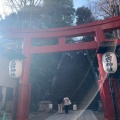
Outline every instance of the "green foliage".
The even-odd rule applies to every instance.
[[[85,42],[89,42],[94,40],[94,36],[92,35],[88,35],[90,36],[85,36],[81,39]]]
[[[37,105],[36,103],[40,102],[38,101],[48,100],[52,100],[52,91],[53,79],[56,74],[58,65],[59,65],[61,54],[62,53],[48,53],[44,54],[39,54],[39,55],[37,54],[32,56],[31,62],[30,77],[30,82],[32,86],[31,101],[31,106],[32,104],[31,108],[33,111],[33,107],[37,107]],[[36,106],[33,105],[35,104]]]
[[[87,23],[92,22],[96,21],[95,20],[95,19],[92,14],[92,13],[88,8],[83,6],[83,7],[78,8],[76,11],[76,18],[77,16],[76,21],[77,26],[78,25]],[[92,35],[90,36],[83,36],[83,39],[81,39],[85,42],[89,42],[93,40],[94,40],[94,36]]]
[[[26,6],[24,7],[16,13],[13,13],[8,16],[4,17],[6,18],[2,20],[0,22],[1,27],[17,28],[42,28],[44,27],[42,21],[43,23],[42,11],[42,7],[40,6]]]
[[[91,22],[95,21],[95,19],[92,14],[92,13],[88,8],[83,6],[84,7],[81,7],[76,10],[76,14],[77,18],[76,17],[77,21],[76,23],[77,25]]]
[[[48,25],[46,26],[50,28],[53,27],[62,27],[69,26],[73,24],[74,16],[75,9],[73,7],[73,0],[44,0],[44,2],[43,6],[45,15],[44,24]]]
[[[76,15],[77,17],[76,20],[77,18],[76,23],[77,25],[82,24],[93,22],[95,21],[95,19],[91,11],[91,10],[86,7],[82,6],[84,7],[81,7],[76,10]],[[94,50],[90,50],[92,51],[87,51],[87,57],[89,60],[90,64],[94,64],[93,65],[94,68],[92,69],[96,70],[92,72],[98,72],[96,68],[98,67],[98,65],[96,55],[96,51]],[[85,42],[89,42],[94,40],[94,35],[90,35],[88,36],[83,36],[82,41]]]

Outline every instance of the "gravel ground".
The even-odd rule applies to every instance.
[[[31,119],[30,117],[29,120],[44,120],[55,113],[57,111],[55,111],[50,113],[48,112],[41,112],[34,114],[31,115]],[[93,111],[98,120],[105,120],[104,117],[104,116],[103,112]],[[34,116],[33,117],[33,115],[34,115]]]
[[[30,114],[30,118],[27,120],[44,120],[55,113],[57,111],[52,111],[54,112],[42,112],[32,113]],[[98,120],[105,120],[104,117],[104,116],[103,112],[93,111]],[[6,120],[10,120],[10,115],[6,115]],[[0,117],[0,120],[2,120],[2,117]]]
[[[32,113],[30,114],[30,118],[27,120],[44,120],[55,113],[55,111],[51,112],[40,112]],[[10,120],[10,114],[7,114],[6,112],[5,120]],[[3,120],[3,116],[0,116],[0,120]]]

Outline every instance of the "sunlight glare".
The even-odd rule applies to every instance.
[[[5,0],[1,0],[0,5],[0,15],[3,19],[7,14],[8,16],[11,12],[10,8],[8,7]]]

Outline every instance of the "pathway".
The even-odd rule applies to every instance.
[[[97,119],[94,114],[91,110],[87,110],[83,111],[84,110],[79,110],[77,111],[71,111],[67,114],[60,114],[56,113],[48,118],[44,120],[97,120]]]

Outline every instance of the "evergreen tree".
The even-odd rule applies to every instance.
[[[95,20],[95,19],[90,9],[86,7],[82,6],[84,7],[81,7],[76,10],[76,16],[77,16],[76,20],[77,18],[76,23],[78,25],[88,23],[96,21]],[[98,67],[97,63],[96,52],[95,50],[87,51],[88,50],[84,51],[87,56],[88,59],[90,64],[91,64],[91,67],[93,71],[94,74],[94,72],[98,72],[97,69],[97,65]],[[82,41],[85,42],[89,42],[94,40],[94,35],[90,35],[88,36],[83,36]]]
[[[20,8],[19,6],[19,10],[17,10],[17,13],[13,13],[8,16],[4,17],[6,18],[2,20],[0,22],[1,27],[7,27],[12,28],[10,27],[17,28],[46,28],[63,27],[72,25],[74,18],[74,13],[75,11],[73,7],[73,0],[42,0],[44,1],[40,4],[34,4],[30,2],[30,4],[28,4],[29,2],[23,4],[22,3]],[[15,9],[15,4],[13,2],[14,7]],[[17,4],[16,6],[18,9],[18,5]],[[19,4],[20,2],[20,0],[19,0]],[[22,0],[21,0],[22,2],[24,1]]]
[[[76,23],[77,25],[91,22],[95,21],[95,19],[92,14],[92,13],[88,8],[83,6],[83,7],[78,8],[76,11],[76,15],[77,19],[76,17],[77,21]]]
[[[78,25],[88,23],[96,21],[95,20],[94,16],[92,14],[91,10],[84,6],[79,8],[76,10],[76,24]],[[85,42],[88,42],[94,40],[94,36],[93,35],[91,36],[83,36],[82,40]]]
[[[62,27],[69,26],[73,24],[74,17],[74,13],[75,11],[73,7],[73,0],[44,0],[44,4],[43,4],[45,19],[44,18],[44,23],[48,28],[51,27],[49,28],[54,27]]]

